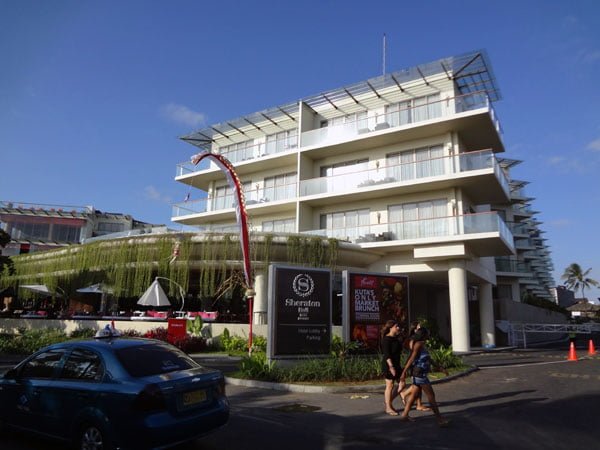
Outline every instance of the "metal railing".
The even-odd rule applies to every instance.
[[[509,322],[503,326],[508,329],[508,333],[509,345],[514,346],[523,346],[523,348],[527,348],[527,333],[544,333],[567,334],[575,333],[576,334],[589,334],[600,331],[600,324],[546,324],[524,323],[515,323]]]
[[[344,192],[372,186],[441,176],[445,176],[477,170],[493,168],[495,175],[507,196],[509,195],[509,182],[491,150],[485,150],[476,152],[462,153],[458,155],[441,157],[391,165],[337,175],[300,181],[300,187],[299,191],[301,197],[319,194]]]
[[[374,115],[342,124],[306,131],[297,136],[290,136],[274,141],[257,143],[221,153],[233,163],[242,161],[258,159],[266,156],[295,149],[299,146],[306,147],[345,141],[366,133],[371,133],[386,129],[400,127],[439,118],[447,117],[464,112],[482,108],[488,108],[491,119],[498,133],[502,135],[502,130],[496,113],[486,93],[482,91],[448,98],[400,109],[390,113]],[[190,162],[184,162],[177,165],[176,170],[176,177],[210,168],[210,161],[203,165],[196,166]]]
[[[497,131],[501,133],[499,122],[486,93],[483,91],[442,99],[400,109],[396,111],[351,121],[345,123],[307,131],[300,135],[300,147],[308,147],[346,141],[366,133],[404,126],[439,118],[451,116],[458,113],[483,108],[489,108],[491,117]]]
[[[173,205],[172,210],[172,217],[177,217],[185,215],[209,212],[210,211],[220,211],[235,208],[237,199],[233,193],[224,195],[209,196],[194,200],[181,202]],[[269,187],[262,187],[244,191],[244,196],[246,205],[261,204],[276,201],[296,199],[296,194],[297,182]]]
[[[482,233],[497,232],[506,240],[508,246],[512,246],[513,239],[509,229],[496,212],[471,214],[425,219],[375,224],[370,224],[304,231],[301,233],[345,240],[354,243],[366,243],[373,242],[441,238]]]

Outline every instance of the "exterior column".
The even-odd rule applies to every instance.
[[[258,325],[267,324],[267,319],[268,304],[267,301],[268,297],[267,292],[267,286],[266,281],[267,277],[264,271],[257,271],[255,276],[254,285],[255,292],[254,303],[254,312],[253,323]]]
[[[488,348],[495,347],[495,326],[493,306],[493,300],[492,287],[491,283],[481,283],[479,291],[479,312],[480,318],[481,340],[483,347]]]
[[[452,346],[454,352],[468,352],[470,349],[468,301],[467,292],[467,278],[464,260],[452,260],[449,264],[448,276],[449,282],[450,317],[451,321],[451,328]]]

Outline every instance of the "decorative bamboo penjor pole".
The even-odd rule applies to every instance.
[[[249,247],[248,222],[244,195],[241,183],[232,164],[228,159],[221,155],[212,153],[209,151],[205,151],[192,156],[191,160],[192,164],[196,165],[205,158],[211,158],[215,163],[225,174],[229,184],[235,193],[236,203],[236,214],[238,223],[240,227],[240,240],[243,262],[244,274],[246,286],[246,290],[245,295],[248,301],[249,319],[249,329],[248,350],[250,354],[252,350],[253,308],[253,301],[255,294],[251,270],[251,265]]]

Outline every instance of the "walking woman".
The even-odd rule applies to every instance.
[[[384,394],[385,412],[390,415],[397,416],[399,415],[398,411],[394,409],[392,404],[394,399],[398,394],[399,390],[394,390],[394,385],[400,377],[401,369],[400,362],[400,358],[402,350],[402,343],[399,337],[401,329],[398,323],[393,320],[388,320],[383,327],[381,331],[382,338],[381,341],[381,347],[383,355],[382,360],[382,372],[384,375],[386,385]]]
[[[411,353],[415,342],[420,339],[420,335],[418,331],[421,327],[420,321],[413,321],[410,326],[408,336],[405,340],[403,345],[404,349],[408,351],[408,357]],[[411,389],[414,389],[412,384],[405,389],[406,385],[401,383],[398,393],[402,401],[403,406],[407,405],[406,404],[406,399],[410,395]],[[420,411],[430,411],[432,409],[422,404],[422,390],[416,398],[416,409]]]
[[[406,421],[410,421],[414,420],[408,415],[414,403],[420,394],[424,392],[435,415],[439,426],[446,426],[449,422],[443,418],[440,412],[436,401],[435,394],[428,376],[430,369],[430,356],[426,346],[425,342],[429,336],[428,330],[424,327],[420,327],[416,334],[416,336],[411,353],[400,376],[400,384],[402,385],[405,381],[408,370],[412,367],[412,384],[413,386],[407,395],[405,406],[401,416],[401,420]]]

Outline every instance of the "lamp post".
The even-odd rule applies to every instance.
[[[178,311],[182,311],[183,309],[185,300],[184,295],[184,290],[182,286],[174,281],[168,278],[160,276],[155,277],[155,279],[156,280],[157,280],[161,279],[166,280],[176,285],[179,289],[180,295],[182,300],[182,304],[180,310]]]

